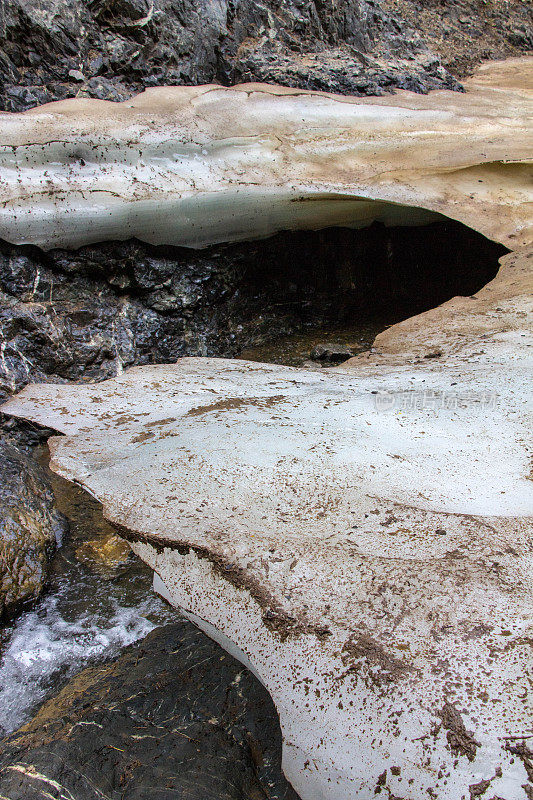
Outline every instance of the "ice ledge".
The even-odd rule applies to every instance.
[[[226,88],[218,86],[156,88],[121,103],[82,99],[63,100],[22,114],[0,114],[0,238],[16,244],[30,243],[44,247],[76,247],[98,241],[135,237],[151,243],[200,247],[218,242],[264,237],[282,229],[318,228],[336,225],[366,226],[376,219],[389,224],[421,224],[440,214],[455,219],[512,248],[529,241],[532,221],[524,218],[524,204],[531,204],[530,183],[533,57],[491,64],[466,83],[467,93],[439,91],[423,96],[405,92],[381,98],[349,98],[257,84]]]
[[[505,256],[499,275],[472,301],[478,314],[461,310],[464,297],[408,322],[409,338],[399,325],[382,335],[381,352],[355,359],[350,370],[318,372],[216,359],[183,359],[174,365],[136,368],[100,385],[31,385],[2,409],[66,433],[51,441],[53,469],[82,484],[103,503],[105,513],[159,577],[167,597],[254,669],[270,692],[281,716],[284,771],[304,800],[369,800],[378,789],[402,800],[462,800],[474,788],[483,799],[526,800],[527,773],[521,755],[532,725],[531,646],[533,609],[530,550],[533,485],[529,477],[530,405],[524,389],[531,367],[531,251]],[[449,331],[442,359],[420,359],[417,350],[426,330],[435,336],[438,329]]]

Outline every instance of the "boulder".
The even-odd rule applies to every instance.
[[[61,542],[66,525],[65,519],[55,508],[52,490],[44,472],[37,463],[6,441],[0,441],[0,614],[11,611],[21,602],[34,599],[39,596],[46,581],[49,562],[57,544]]]
[[[144,640],[127,648],[115,661],[86,669],[68,682],[58,695],[47,701],[33,720],[3,741],[0,756],[0,795],[11,800],[39,800],[49,796],[92,800],[104,797],[113,800],[173,800],[177,797],[196,800],[298,800],[280,770],[281,742],[278,718],[270,697],[259,681],[189,622],[181,621],[154,630]]]
[[[310,360],[331,363],[341,363],[351,358],[354,354],[353,348],[349,348],[348,346],[336,343],[329,343],[327,344],[319,344],[314,347],[310,354]]]

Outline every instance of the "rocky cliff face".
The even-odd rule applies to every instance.
[[[0,6],[0,85],[5,110],[19,111],[55,99],[82,95],[119,101],[149,86],[218,82],[227,85],[244,81],[276,82],[288,86],[331,91],[346,94],[379,94],[399,87],[421,92],[436,88],[461,88],[458,79],[482,59],[521,54],[532,46],[530,4],[521,0],[434,0],[430,2],[415,0],[279,0],[265,4],[256,0],[113,0],[13,0]]]

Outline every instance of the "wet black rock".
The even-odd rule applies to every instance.
[[[11,800],[43,800],[47,792],[80,800],[95,800],[104,796],[110,800],[266,800],[298,800],[281,771],[281,735],[276,711],[266,690],[248,671],[188,622],[182,621],[155,630],[142,641],[126,649],[116,661],[85,670],[69,682],[57,696],[47,702],[29,724],[2,742],[0,758],[0,795]]]
[[[35,599],[41,592],[46,581],[49,563],[58,542],[65,532],[66,522],[60,513],[55,510],[52,490],[44,472],[35,462],[6,441],[0,441],[0,616],[7,612],[11,612],[23,602]]]
[[[278,335],[291,331],[308,314],[316,281],[306,285],[306,275],[297,265],[287,266],[287,275],[294,273],[292,290],[287,291],[285,279],[278,278],[270,263],[282,248],[282,240],[273,239],[267,243],[211,248],[201,252],[175,248],[151,247],[135,241],[107,243],[73,252],[55,250],[45,254],[34,248],[18,248],[0,244],[0,398],[7,396],[31,381],[101,380],[135,364],[171,362],[184,355],[233,356],[245,345],[272,334],[274,321]],[[315,311],[328,302],[323,293],[314,302]],[[301,311],[292,310],[303,299]]]
[[[310,354],[310,358],[314,361],[333,364],[338,364],[344,362],[350,358],[355,354],[354,350],[345,345],[336,343],[320,343],[314,347]]]

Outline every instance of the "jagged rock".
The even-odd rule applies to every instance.
[[[46,581],[49,562],[57,544],[61,539],[66,526],[64,518],[54,507],[52,490],[44,473],[36,463],[7,442],[0,440],[0,615],[13,610],[21,602],[34,599],[40,594]]]
[[[3,11],[3,48],[4,108],[15,111],[80,92],[79,78],[71,74],[81,72],[86,79],[81,90],[100,99],[122,99],[149,85],[206,83],[215,80],[232,83],[245,79],[273,80],[311,88],[324,88],[353,93],[408,83],[420,89],[459,85],[426,48],[412,26],[406,27],[372,3],[293,3],[277,3],[271,8],[253,0],[239,3],[183,2],[178,6],[170,0],[154,0],[140,18],[142,2],[136,10],[107,2],[59,2],[53,13],[25,0],[16,0]]]
[[[533,47],[533,28],[531,24],[531,7],[524,1],[503,4],[495,0],[462,0],[456,3],[445,0],[382,0],[383,9],[420,31],[431,51],[438,53],[442,65],[453,74],[463,76],[470,73],[480,60],[504,58],[512,54],[508,48],[518,46],[528,53]]]
[[[182,621],[158,629],[128,648],[116,661],[87,669],[71,680],[57,696],[46,702],[32,721],[3,741],[0,759],[0,795],[11,800],[40,800],[45,797],[58,796],[87,800],[105,797],[111,800],[173,800],[177,797],[200,800],[298,800],[280,771],[281,740],[276,712],[267,692],[248,671],[188,622]]]

